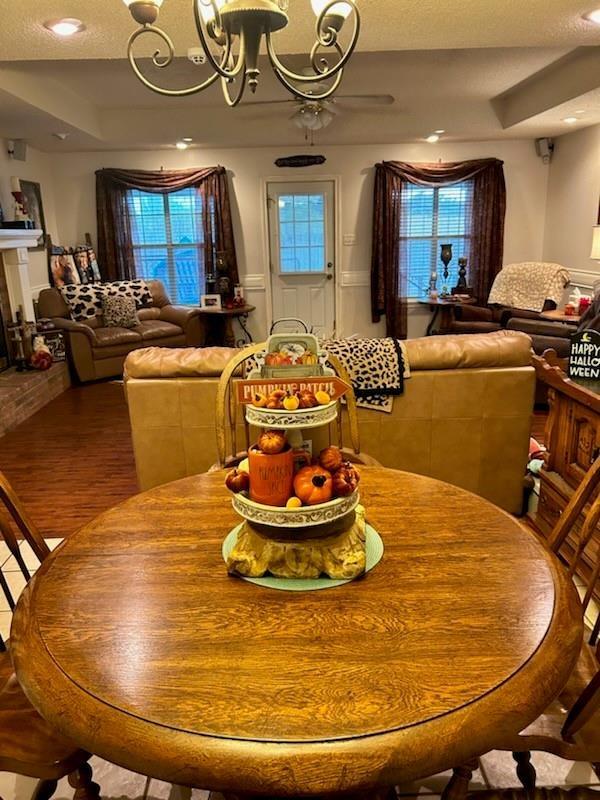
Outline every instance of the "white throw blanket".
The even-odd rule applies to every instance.
[[[565,288],[571,279],[568,270],[560,264],[536,262],[527,262],[506,265],[496,277],[488,299],[488,304],[498,304],[520,309],[538,312],[542,311],[546,300],[551,300],[560,306]]]

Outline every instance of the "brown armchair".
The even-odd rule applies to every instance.
[[[58,329],[63,330],[70,363],[79,381],[86,382],[103,378],[122,375],[124,361],[128,353],[134,350],[151,346],[180,347],[199,347],[205,344],[205,324],[198,308],[172,304],[162,283],[157,281],[147,281],[153,300],[152,306],[138,310],[139,324],[132,328],[105,327],[103,318],[98,316],[82,321],[72,321],[69,307],[58,289],[41,290],[38,301],[38,318],[49,317]]]

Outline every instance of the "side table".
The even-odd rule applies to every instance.
[[[475,305],[477,301],[473,298],[462,300],[455,300],[448,298],[441,298],[433,299],[428,297],[423,299],[419,299],[419,303],[429,306],[429,310],[434,313],[426,330],[426,336],[441,333],[449,329],[454,319],[454,310],[457,306],[468,305]]]
[[[246,322],[250,313],[255,310],[254,306],[247,304],[239,307],[218,309],[206,308],[200,309],[200,313],[207,318],[208,327],[207,340],[207,345],[235,347],[236,345],[244,346],[253,342],[252,337],[246,326]],[[233,328],[233,319],[237,319],[243,332],[243,338],[236,340]]]
[[[578,325],[581,319],[581,315],[577,314],[566,315],[564,309],[556,309],[551,311],[541,312],[540,316],[551,321],[557,321],[574,325]]]

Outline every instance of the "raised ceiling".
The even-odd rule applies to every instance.
[[[388,143],[419,140],[436,128],[444,128],[450,140],[552,137],[569,130],[562,118],[577,113],[579,126],[600,123],[600,28],[581,19],[595,4],[573,0],[358,0],[363,18],[361,38],[340,90],[342,94],[387,93],[397,98],[393,106],[371,109],[339,102],[340,113],[330,127],[316,136],[317,144]],[[136,81],[124,57],[127,39],[135,25],[121,0],[21,0],[4,16],[0,37],[0,137],[23,138],[40,149],[57,151],[170,147],[178,137],[191,136],[196,146],[293,145],[302,143],[302,134],[288,122],[295,105],[256,106],[251,101],[280,100],[288,97],[265,65],[258,93],[236,109],[225,108],[217,85],[200,95],[176,100],[156,96]],[[165,0],[159,21],[174,39],[179,58],[172,68],[172,86],[195,82],[203,67],[194,67],[185,57],[188,47],[198,43],[193,33],[192,0]],[[277,35],[278,52],[291,54],[291,63],[298,68],[313,39],[314,19],[309,0],[290,0],[290,28]],[[85,21],[86,32],[62,41],[42,27],[45,20],[72,15]],[[57,132],[70,134],[65,142],[52,136]]]

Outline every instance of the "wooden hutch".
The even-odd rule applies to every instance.
[[[540,493],[538,509],[531,519],[536,528],[547,538],[574,491],[591,465],[600,454],[600,395],[570,380],[558,365],[553,365],[551,356],[546,355],[546,359],[535,356],[534,363],[538,378],[548,386],[548,400],[550,408],[546,427],[545,444],[548,451],[545,466],[540,475]],[[600,527],[588,549],[589,553],[587,560],[585,556],[579,572],[590,575],[600,542]],[[568,561],[573,553],[578,525],[560,550]]]

